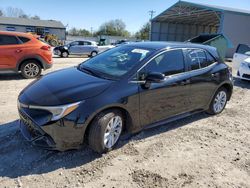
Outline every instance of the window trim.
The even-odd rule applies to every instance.
[[[160,55],[166,52],[174,50],[182,50],[184,58],[184,60],[185,72],[175,74],[171,75],[165,76],[165,79],[168,78],[179,76],[184,74],[188,74],[197,72],[211,67],[218,63],[217,59],[209,52],[207,50],[200,48],[190,48],[187,47],[183,48],[174,48],[166,49],[162,51],[155,55],[151,58],[137,70],[135,74],[128,79],[129,84],[130,83],[143,84],[147,81],[138,80],[138,78],[137,77],[135,81],[134,79],[136,75],[138,75],[141,70],[149,63],[155,58]],[[184,52],[184,50],[188,50],[186,49],[198,49],[203,50],[208,53],[214,58],[215,62],[211,64],[208,66],[194,70],[192,70],[190,69],[190,65],[186,60]]]

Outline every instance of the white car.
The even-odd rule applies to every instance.
[[[248,45],[243,44],[239,44],[233,58],[233,69],[236,70],[236,74],[235,76],[241,79],[248,80],[250,80],[250,46]]]

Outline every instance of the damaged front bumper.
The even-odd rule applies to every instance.
[[[63,151],[71,149],[79,149],[83,143],[84,137],[85,127],[87,127],[81,124],[77,124],[73,121],[71,121],[64,119],[64,118],[58,121],[49,123],[42,126],[39,126],[28,114],[23,111],[19,109],[20,120],[19,122],[20,130],[24,137],[34,145],[37,146],[47,149],[52,150],[56,150]]]

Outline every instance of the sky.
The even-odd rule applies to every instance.
[[[50,20],[48,19],[58,20],[62,22],[69,29],[73,27],[86,29],[96,31],[102,23],[106,22],[112,19],[121,19],[125,22],[127,30],[133,33],[139,30],[143,24],[147,22],[150,18],[149,11],[154,9],[155,13],[154,17],[159,14],[178,1],[176,0],[41,0],[43,1],[35,0],[0,0],[0,9],[4,10],[8,7],[21,8],[28,15],[38,15],[41,19]],[[250,0],[239,0],[235,1],[229,0],[187,0],[191,2],[223,6],[237,8],[241,9],[250,10]]]

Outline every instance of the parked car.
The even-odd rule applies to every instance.
[[[237,73],[236,77],[246,80],[250,80],[250,46],[245,44],[239,44],[235,53],[233,57],[233,67],[236,71]]]
[[[21,72],[22,76],[26,78],[33,78],[38,77],[41,73],[42,69],[49,69],[52,65],[52,54],[50,46],[40,41],[34,36],[30,34],[25,33],[11,32],[0,31],[0,72],[7,71]]]
[[[87,55],[93,57],[97,55],[99,51],[97,46],[96,42],[90,41],[74,41],[66,45],[55,47],[53,51],[54,51],[54,54],[65,58],[69,56],[70,55]]]
[[[108,50],[86,61],[78,66],[47,74],[31,84],[21,92],[18,98],[18,110],[21,118],[20,125],[22,134],[35,145],[43,147],[62,151],[75,148],[86,142],[94,150],[101,153],[111,150],[117,143],[122,133],[135,133],[143,129],[164,124],[205,110],[210,114],[218,114],[222,112],[231,96],[233,88],[231,73],[228,66],[221,60],[215,48],[203,45],[184,43],[145,42],[125,45]]]

